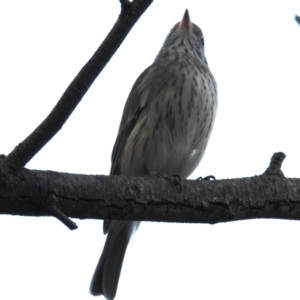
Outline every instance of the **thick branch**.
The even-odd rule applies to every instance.
[[[213,223],[258,218],[265,218],[300,219],[300,179],[288,179],[283,177],[262,175],[250,178],[210,181],[183,180],[180,189],[164,178],[141,178],[117,176],[94,176],[70,174],[47,171],[24,170],[20,174],[19,181],[12,184],[5,185],[0,179],[0,213],[5,214],[32,216],[49,216],[53,214],[48,210],[49,202],[49,196],[55,195],[55,206],[67,216],[78,218],[142,220],[155,221]]]
[[[131,29],[153,0],[135,0],[131,2],[127,1],[121,1],[122,9],[118,19],[114,26],[101,45],[92,57],[81,70],[66,90],[57,104],[45,120],[22,142],[6,157],[6,167],[15,173],[21,168],[25,166],[52,138],[62,127],[90,87],[94,81],[117,50]]]

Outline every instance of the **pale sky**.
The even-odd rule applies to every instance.
[[[141,72],[152,63],[170,29],[181,20],[185,9],[189,9],[191,20],[203,29],[205,39],[207,60],[218,84],[219,104],[216,122],[206,154],[191,178],[213,174],[217,179],[250,177],[264,172],[274,152],[283,151],[287,156],[282,168],[286,177],[300,177],[299,111],[300,89],[300,28],[294,20],[295,14],[300,14],[300,2],[291,0],[271,1],[264,0],[240,1],[235,0],[177,1],[166,0],[154,2],[138,22],[125,41],[62,129],[26,167],[33,169],[85,174],[109,174],[110,157],[125,102],[132,85]],[[142,223],[128,249],[123,266],[116,300],[209,299],[299,299],[300,239],[300,221],[253,220],[214,225],[194,224]],[[0,116],[0,154],[7,154],[20,142],[46,117],[72,79],[95,51],[113,25],[119,13],[118,0],[104,1],[88,0],[20,1],[1,1],[0,18],[1,37],[0,74],[1,85]],[[102,220],[75,220],[79,227],[76,231],[70,231],[55,218],[39,218],[0,216],[0,299],[70,299],[79,300],[93,299],[89,294],[89,285],[106,237],[102,233]]]

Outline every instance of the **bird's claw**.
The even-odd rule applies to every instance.
[[[199,177],[195,180],[216,180],[215,176],[211,175],[205,177],[204,178],[202,177]]]

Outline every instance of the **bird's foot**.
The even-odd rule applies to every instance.
[[[199,177],[195,180],[216,180],[215,176],[211,175],[205,177],[204,178],[202,177]]]

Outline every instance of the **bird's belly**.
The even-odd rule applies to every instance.
[[[148,124],[148,127],[141,130],[137,124],[136,131],[132,132],[128,139],[121,165],[122,169],[120,174],[137,176],[146,174],[152,171],[170,175],[176,174],[182,178],[186,178],[192,173],[199,163],[204,153],[209,137],[211,129],[210,125],[213,120],[212,114],[200,127],[193,119],[193,117],[183,124],[178,123],[174,126],[167,122],[160,122],[159,125]],[[142,119],[140,124],[143,124]],[[205,117],[200,115],[200,117]]]
[[[171,175],[176,174],[183,178],[187,178],[192,173],[199,163],[204,153],[206,147],[207,141],[206,137],[201,138],[198,130],[193,134],[186,135],[186,132],[179,132],[177,136],[170,134],[171,130],[168,128],[162,128],[156,133],[159,137],[150,147],[147,157],[146,168],[149,170]]]
[[[146,113],[140,116],[133,130],[128,138],[121,162],[121,174],[138,176],[153,171],[171,175],[176,174],[183,178],[187,178],[192,173],[199,163],[204,153],[213,126],[217,104],[216,95],[209,93],[211,81],[202,81],[201,77],[197,78],[198,82],[196,86],[191,79],[186,74],[186,80],[178,94],[177,89],[166,88],[165,93],[161,92],[163,96],[154,96],[146,102],[150,103]]]

